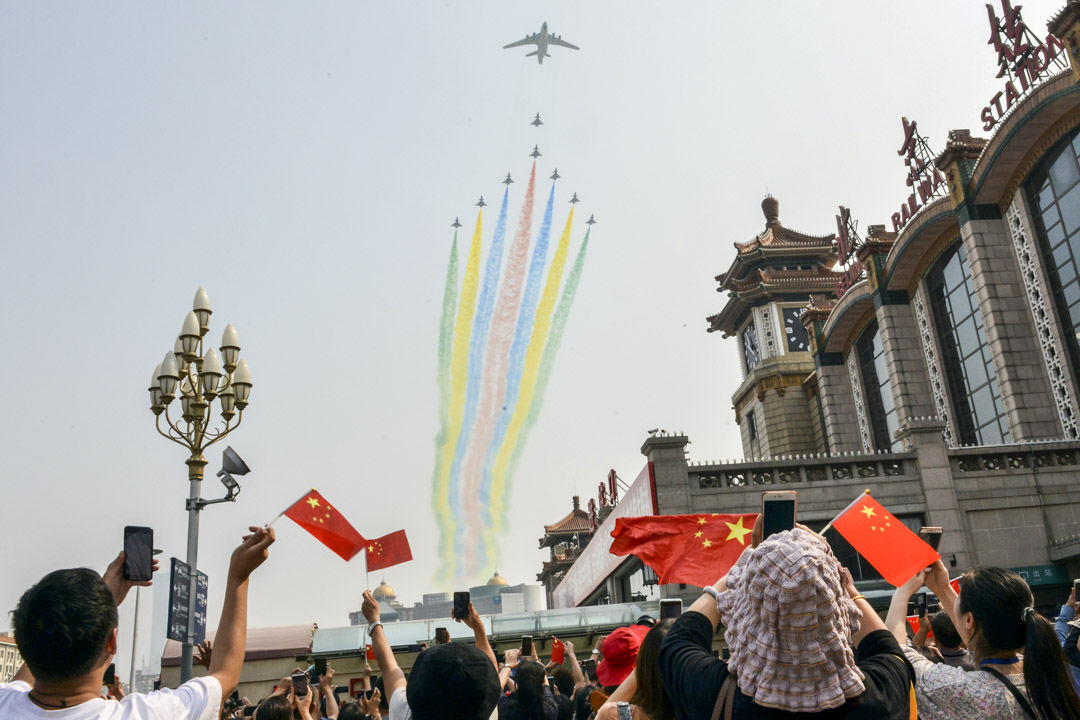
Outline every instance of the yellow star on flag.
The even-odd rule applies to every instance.
[[[734,523],[725,522],[731,532],[725,540],[737,539],[741,545],[745,545],[745,535],[752,533],[752,528],[747,528],[743,526],[744,517],[739,517],[738,521]]]
[[[374,547],[373,545],[369,545],[368,548],[369,552],[373,552],[374,551]]]
[[[699,525],[703,525],[706,524],[706,521],[704,517],[700,517],[697,522]]]
[[[307,499],[307,501],[313,509],[314,508],[320,504],[318,499],[313,497],[311,497]]]
[[[859,511],[866,515],[868,519],[872,516],[876,515],[876,513],[872,507],[866,506],[864,505],[863,510]]]
[[[706,539],[707,540],[703,541],[703,546],[707,548],[711,547],[712,543],[710,540]]]
[[[700,538],[703,534],[703,532],[701,531],[699,531],[694,534],[695,539],[696,538]]]

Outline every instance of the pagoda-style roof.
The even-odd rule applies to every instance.
[[[736,256],[729,270],[715,277],[721,291],[734,289],[730,284],[744,279],[756,267],[774,258],[807,257],[826,268],[831,268],[837,260],[835,250],[836,236],[832,234],[818,236],[810,235],[783,226],[779,219],[779,201],[770,195],[762,201],[762,209],[766,219],[766,229],[749,241],[743,243],[735,242]]]
[[[772,297],[790,295],[803,296],[814,293],[832,294],[843,274],[832,270],[837,261],[835,234],[809,235],[783,226],[779,219],[779,200],[768,195],[761,204],[766,221],[765,230],[746,243],[734,243],[736,257],[727,271],[714,277],[719,284],[717,291],[727,293],[730,299],[722,311],[707,318],[710,332],[720,331],[726,335],[733,335],[748,310]]]
[[[552,546],[576,534],[587,537],[592,535],[591,527],[588,513],[580,508],[580,496],[573,496],[573,508],[570,513],[557,522],[550,525],[544,525],[545,536],[539,540],[539,547]]]

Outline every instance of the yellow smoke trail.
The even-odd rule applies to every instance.
[[[537,310],[534,325],[526,353],[519,398],[502,444],[497,455],[492,477],[491,504],[489,530],[490,536],[502,531],[502,522],[507,469],[534,397],[542,353],[550,329],[568,253],[574,212],[572,207],[554,255]]]
[[[462,428],[467,381],[469,347],[476,307],[482,246],[482,209],[478,215],[469,250],[455,327],[451,360],[451,383],[449,416],[450,424],[441,449],[440,472],[436,486],[435,503],[437,508],[440,533],[440,550],[443,560],[437,576],[444,582],[450,582],[456,572],[456,555],[454,551],[455,517],[450,501],[450,478],[452,462]]]

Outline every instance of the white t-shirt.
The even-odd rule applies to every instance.
[[[215,720],[218,716],[222,700],[221,686],[215,677],[209,676],[190,680],[174,690],[166,689],[144,694],[130,694],[120,701],[96,699],[65,709],[44,709],[34,704],[27,695],[31,688],[26,682],[0,683],[0,720],[134,720]]]
[[[393,693],[389,705],[389,720],[412,720],[412,713],[407,701],[406,688],[403,686]],[[496,707],[488,720],[497,720],[498,716],[498,708]],[[2,710],[3,705],[0,705],[0,710]],[[0,718],[4,718],[1,713]]]

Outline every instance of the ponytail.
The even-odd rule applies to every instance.
[[[1028,694],[1036,711],[1046,720],[1080,720],[1080,697],[1077,693],[1068,666],[1068,661],[1053,627],[1046,618],[1028,607],[1023,612],[1026,617],[1026,639],[1024,647],[1024,678]]]
[[[964,575],[960,581],[959,613],[972,613],[977,625],[976,642],[982,652],[1022,651],[1024,656],[1024,678],[1028,696],[1038,716],[1035,720],[1080,720],[1080,698],[1075,689],[1066,657],[1052,625],[1032,607],[1034,603],[1030,588],[1020,576],[1012,571],[996,567],[980,567]]]

